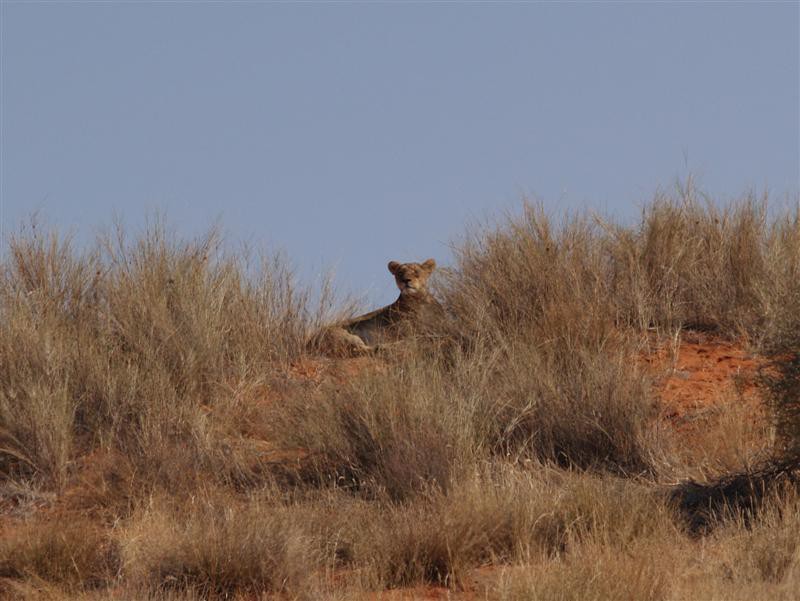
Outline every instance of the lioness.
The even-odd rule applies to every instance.
[[[441,312],[441,307],[427,289],[427,282],[436,265],[435,259],[429,259],[421,263],[401,263],[394,261],[388,262],[388,269],[394,275],[400,294],[395,302],[382,308],[346,321],[326,327],[311,339],[311,347],[326,354],[343,355],[358,355],[369,354],[401,339],[405,330],[421,317],[423,313]]]

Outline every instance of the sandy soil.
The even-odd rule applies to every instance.
[[[676,343],[662,342],[657,345],[655,351],[642,358],[651,370],[655,380],[656,390],[662,404],[662,415],[679,430],[702,414],[731,402],[745,403],[757,409],[761,403],[756,384],[759,370],[764,364],[764,360],[749,353],[741,343],[718,341],[702,335],[689,333]]]

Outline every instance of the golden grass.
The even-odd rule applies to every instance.
[[[55,584],[60,590],[74,592],[109,585],[116,577],[119,566],[118,553],[112,538],[98,523],[78,514],[48,517],[34,517],[4,527],[0,539],[0,591],[4,589],[3,583],[7,584],[15,580],[27,580],[35,584]]]
[[[173,500],[154,499],[151,504],[132,517],[130,525],[119,536],[124,571],[132,583],[150,591],[191,589],[202,595],[227,596],[236,592],[298,592],[304,587],[321,560],[311,539],[305,534],[297,516],[272,504],[263,504],[257,500],[241,504],[227,496],[219,499],[198,497],[177,503]]]
[[[70,241],[34,224],[11,239],[0,273],[0,586],[7,597],[48,599],[365,598],[398,586],[448,586],[454,596],[471,587],[478,567],[494,575],[481,590],[490,599],[582,599],[789,598],[798,585],[797,501],[791,485],[765,487],[752,499],[746,471],[789,456],[796,440],[795,388],[778,389],[795,375],[790,363],[797,323],[792,299],[800,298],[800,221],[796,210],[771,215],[765,201],[750,197],[723,207],[704,201],[689,185],[674,199],[659,197],[644,208],[639,224],[622,226],[588,214],[554,218],[527,204],[521,215],[471,232],[457,247],[455,266],[443,270],[435,287],[446,314],[398,350],[362,362],[358,373],[332,370],[320,379],[298,375],[298,364],[332,361],[308,356],[306,341],[328,315],[329,295],[314,305],[311,291],[296,284],[285,258],[225,253],[216,232],[184,242],[158,220],[132,242],[119,228],[80,253]],[[772,409],[778,421],[779,456],[769,444],[769,426],[735,410],[702,418],[692,439],[683,441],[661,423],[650,377],[638,359],[655,335],[680,333],[681,328],[699,328],[731,340],[743,336],[775,357]],[[689,498],[664,493],[675,478],[698,481],[684,489]],[[687,529],[686,510],[701,515],[704,529]],[[732,471],[744,471],[742,479],[715,481]]]

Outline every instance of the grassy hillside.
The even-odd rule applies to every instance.
[[[449,587],[456,598],[517,599],[792,599],[800,587],[800,495],[791,482],[800,460],[797,364],[800,320],[800,214],[751,197],[720,207],[687,191],[646,204],[637,224],[627,227],[590,214],[555,216],[526,203],[521,214],[469,231],[457,245],[455,265],[437,271],[434,290],[446,313],[394,353],[344,361],[315,356],[305,342],[328,319],[328,290],[319,295],[297,283],[285,258],[227,255],[215,231],[197,240],[180,241],[160,222],[132,241],[121,230],[101,237],[91,249],[77,251],[68,239],[33,224],[10,239],[0,279],[0,591],[9,598],[156,599],[237,598],[321,599],[401,598],[385,591],[402,588],[408,598],[425,598],[426,586]],[[677,347],[687,332],[736,343],[764,360],[762,393],[765,410],[713,415],[695,433],[691,452],[664,414],[656,376],[645,360],[658,348]]]

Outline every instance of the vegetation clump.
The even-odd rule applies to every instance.
[[[351,599],[389,588],[429,585],[478,590],[488,599],[570,599],[789,598],[800,586],[796,478],[800,463],[800,217],[795,209],[770,212],[765,201],[750,196],[724,207],[704,199],[689,186],[644,206],[639,223],[624,225],[588,214],[553,216],[534,204],[525,203],[521,214],[473,229],[456,245],[454,264],[434,272],[430,286],[442,309],[403,342],[369,356],[336,359],[315,355],[309,342],[327,323],[347,323],[347,310],[331,316],[331,294],[298,286],[285,257],[226,253],[217,232],[183,241],[158,220],[133,241],[119,228],[85,249],[35,223],[11,238],[0,269],[0,594],[22,598],[240,598]],[[712,459],[680,448],[683,432],[668,421],[648,357],[666,341],[676,346],[688,330],[741,345],[767,358],[761,383],[776,439],[767,461],[744,441],[734,451],[740,465],[733,473],[717,471]],[[698,430],[699,447],[714,448],[725,429]],[[695,562],[697,536],[703,536],[708,559]]]

